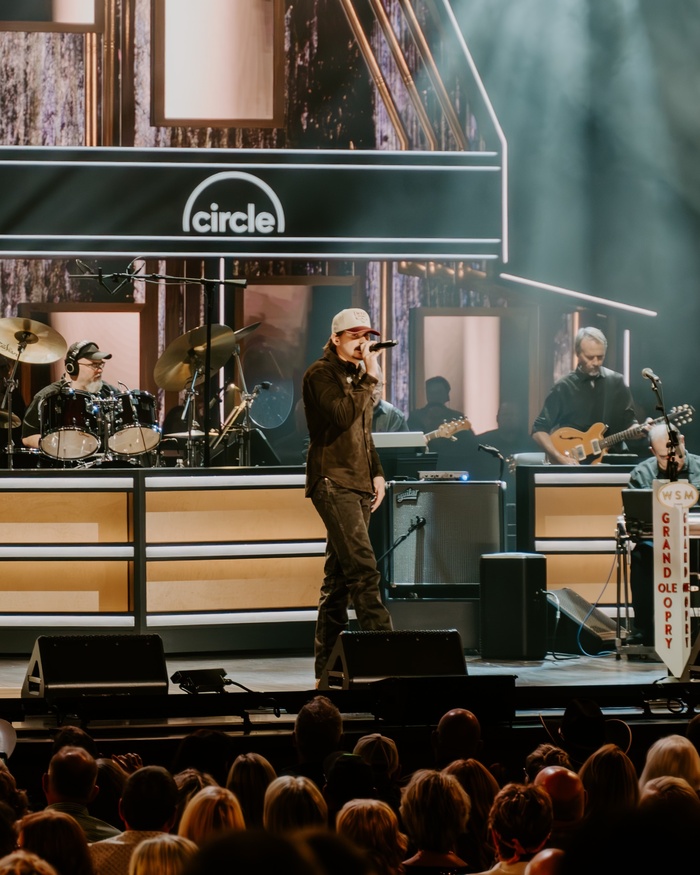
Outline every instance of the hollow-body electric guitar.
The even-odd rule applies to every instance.
[[[580,464],[599,464],[610,447],[630,439],[638,439],[644,436],[645,430],[639,425],[635,425],[624,431],[607,436],[603,436],[607,426],[601,422],[593,424],[586,432],[570,427],[563,427],[553,432],[550,436],[557,451],[574,459]],[[694,414],[694,409],[691,405],[685,404],[674,408],[667,414],[670,422],[680,425],[691,422]],[[652,425],[663,423],[665,418],[661,417],[654,420]]]

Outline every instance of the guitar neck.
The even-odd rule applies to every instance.
[[[640,425],[635,425],[624,431],[605,437],[600,440],[600,448],[606,448],[630,439],[633,439],[642,437],[644,433]],[[657,419],[654,423],[655,425],[658,421]]]

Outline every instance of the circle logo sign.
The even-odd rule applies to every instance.
[[[285,231],[285,215],[280,199],[269,185],[251,174],[239,171],[224,171],[210,176],[197,185],[188,198],[183,211],[182,224],[183,232],[201,235],[235,236],[250,236],[280,234]]]

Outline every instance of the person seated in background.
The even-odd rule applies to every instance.
[[[429,440],[429,450],[438,454],[437,466],[439,470],[461,471],[470,473],[476,470],[480,461],[477,455],[477,441],[462,412],[447,407],[451,389],[449,382],[443,376],[436,376],[425,381],[425,389],[427,404],[423,407],[412,411],[408,418],[408,431],[420,431],[427,435],[438,430],[445,422],[461,426],[448,437],[435,437]]]
[[[282,774],[293,775],[302,775],[311,779],[321,791],[325,784],[324,761],[332,753],[340,749],[340,743],[343,732],[343,723],[341,714],[337,706],[326,697],[318,695],[300,708],[294,723],[293,740],[297,753],[298,761],[296,765],[283,770]]]
[[[45,810],[27,815],[19,822],[17,840],[18,846],[28,851],[35,853],[48,862],[62,875],[94,875],[87,840],[85,834],[75,819],[65,812],[54,810]]]
[[[491,446],[499,450],[506,459],[511,458],[517,453],[534,452],[537,448],[528,430],[522,410],[518,403],[511,401],[503,401],[499,407],[497,415],[497,428],[476,435],[479,444]]]
[[[378,382],[372,390],[372,397],[374,406],[372,420],[372,432],[387,432],[408,431],[408,425],[404,414],[397,408],[382,398],[382,392],[384,388],[384,377],[382,368],[378,366]]]
[[[458,759],[468,759],[476,757],[481,749],[481,727],[478,719],[469,709],[455,708],[445,713],[440,719],[436,728],[433,732],[432,739],[435,763],[438,768],[443,768]]]
[[[426,433],[436,430],[441,424],[465,417],[462,412],[452,409],[447,406],[450,399],[451,386],[447,379],[441,376],[430,377],[425,382],[425,393],[427,402],[425,406],[411,411],[408,418],[408,426],[410,431],[419,431]]]
[[[267,759],[261,755],[253,752],[242,753],[234,760],[227,779],[226,786],[237,798],[241,806],[247,828],[262,828],[263,819],[264,797],[268,786],[277,776],[275,769]]]
[[[633,545],[630,560],[630,584],[634,621],[631,634],[627,636],[626,643],[654,646],[654,598],[653,541],[648,537],[632,535]],[[641,462],[630,472],[629,489],[651,489],[654,480],[669,479],[668,463],[669,457],[669,433],[665,424],[656,424],[648,432],[649,447],[652,457]],[[700,456],[689,453],[685,448],[685,439],[675,426],[671,425],[671,429],[677,442],[675,453],[678,479],[687,480],[700,489]]]

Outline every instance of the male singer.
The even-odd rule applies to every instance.
[[[344,309],[333,318],[331,334],[322,357],[309,367],[303,378],[303,399],[310,439],[307,459],[306,494],[311,499],[327,530],[327,544],[323,583],[321,588],[315,636],[315,677],[320,678],[339,634],[348,627],[348,605],[352,601],[361,629],[366,630],[392,630],[391,618],[380,598],[380,576],[368,531],[370,514],[380,506],[385,494],[385,481],[380,461],[372,440],[373,391],[378,383],[378,350],[372,350],[373,335],[380,334],[372,328],[368,314],[361,308]]]

